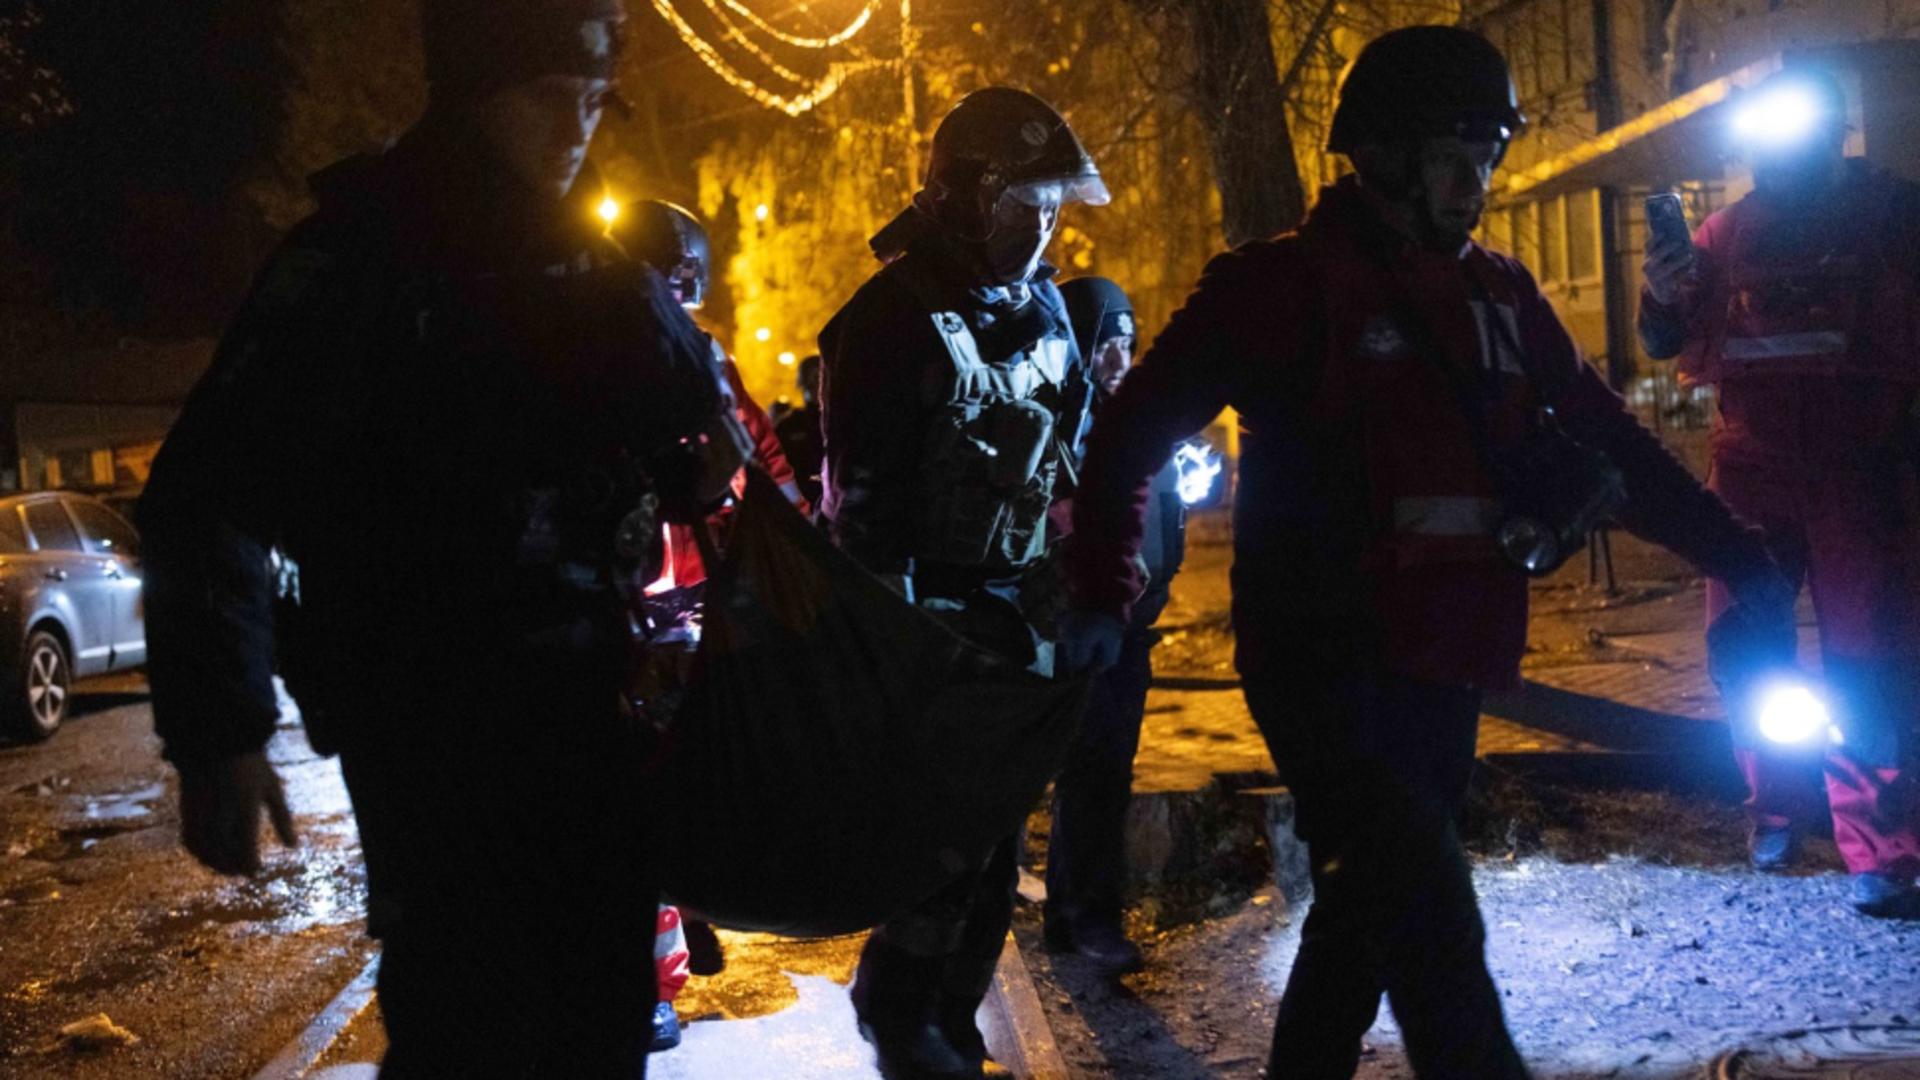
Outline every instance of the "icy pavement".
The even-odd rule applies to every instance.
[[[798,998],[791,1005],[770,1014],[747,1019],[701,1021],[687,1024],[682,1044],[677,1049],[649,1057],[648,1074],[657,1080],[738,1080],[742,1077],[782,1077],[788,1080],[879,1080],[870,1048],[856,1036],[853,1009],[844,986],[823,975],[793,975],[789,978]]]
[[[1920,1019],[1920,924],[1864,919],[1847,905],[1845,875],[1767,876],[1745,871],[1666,867],[1625,859],[1585,866],[1532,857],[1512,863],[1483,863],[1474,874],[1489,935],[1488,960],[1505,999],[1508,1021],[1523,1055],[1542,1080],[1600,1076],[1639,1080],[1693,1077],[1722,1052],[1798,1029],[1837,1025],[1905,1025]],[[1408,1077],[1398,1029],[1386,1009],[1366,1040],[1374,1049],[1359,1074],[1362,1080]],[[1262,965],[1269,990],[1279,993],[1297,949],[1299,918],[1272,933]]]

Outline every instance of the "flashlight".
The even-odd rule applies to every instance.
[[[1191,506],[1204,501],[1211,492],[1215,478],[1224,470],[1220,454],[1204,443],[1186,442],[1175,449],[1174,462],[1177,474],[1177,492],[1184,505]]]
[[[1756,725],[1761,736],[1773,743],[1785,746],[1807,746],[1822,738],[1835,742],[1839,741],[1839,730],[1833,725],[1831,712],[1825,701],[1806,684],[1793,681],[1785,681],[1762,687],[1757,696]]]
[[[596,207],[598,215],[606,225],[610,226],[614,224],[621,214],[621,204],[609,194]]]
[[[1771,88],[1743,103],[1735,112],[1732,119],[1733,132],[1744,142],[1765,147],[1784,147],[1803,140],[1815,131],[1824,117],[1823,105],[1807,87],[1788,84]]]

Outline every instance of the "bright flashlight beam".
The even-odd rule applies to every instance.
[[[1212,489],[1214,480],[1223,470],[1220,455],[1209,447],[1185,443],[1176,449],[1174,458],[1177,474],[1177,491],[1184,505],[1193,505],[1205,499]]]
[[[610,226],[619,218],[621,207],[618,201],[609,195],[601,201],[597,208],[597,213],[606,224]]]
[[[1807,687],[1802,685],[1783,685],[1768,689],[1761,695],[1758,727],[1762,736],[1775,743],[1792,745],[1805,743],[1822,736],[1828,736],[1832,728],[1831,716],[1827,705]]]
[[[1793,86],[1780,86],[1739,107],[1733,117],[1733,131],[1744,141],[1773,146],[1787,145],[1803,139],[1813,131],[1821,118],[1821,109],[1811,93],[1804,88]]]

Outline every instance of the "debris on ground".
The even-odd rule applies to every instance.
[[[84,1019],[62,1026],[57,1047],[76,1052],[98,1052],[138,1044],[141,1040],[135,1033],[114,1023],[106,1013],[98,1013]]]

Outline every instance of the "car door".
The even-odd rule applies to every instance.
[[[138,532],[126,520],[102,503],[88,498],[67,497],[62,499],[78,525],[86,553],[106,579],[111,602],[110,667],[116,670],[137,666],[145,662],[146,649],[141,594],[142,577],[139,560]]]
[[[73,671],[76,676],[94,675],[108,668],[112,653],[114,584],[106,571],[105,560],[87,554],[75,522],[57,497],[28,500],[22,511],[35,549],[37,568],[41,576],[42,605],[63,612],[73,638]]]

